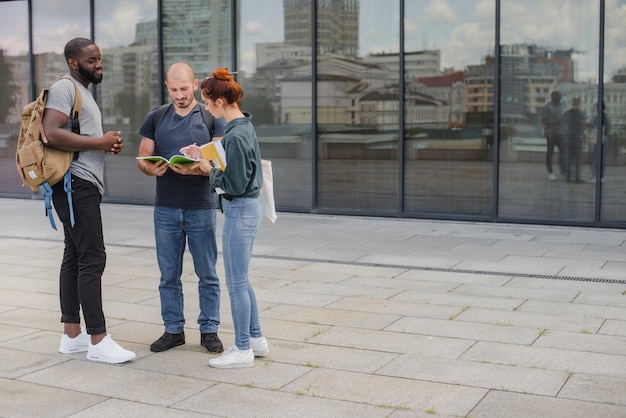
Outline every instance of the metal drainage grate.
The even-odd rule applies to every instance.
[[[375,267],[392,268],[408,270],[430,271],[467,274],[476,274],[498,276],[520,277],[555,280],[576,281],[598,283],[621,284],[626,285],[626,279],[591,278],[587,277],[565,276],[537,274],[475,270],[446,268],[442,268],[404,265],[375,263],[371,263],[351,261],[329,260],[299,257],[264,255],[253,255],[252,258],[258,258],[297,261],[316,263],[338,264],[371,267]],[[147,249],[155,247],[150,246],[127,244],[110,244],[107,246]],[[13,239],[25,239],[22,237],[0,236],[0,238]],[[57,242],[57,239],[36,239],[40,241],[46,241]]]
[[[358,266],[391,268],[409,270],[430,271],[439,272],[468,274],[501,276],[519,277],[543,279],[589,282],[598,283],[621,284],[626,285],[626,280],[618,279],[596,278],[573,276],[567,276],[506,272],[473,270],[465,269],[443,268],[405,265],[376,263],[359,262],[355,261],[344,261],[282,256],[262,255],[253,255],[253,258],[261,258],[318,263],[350,265]]]

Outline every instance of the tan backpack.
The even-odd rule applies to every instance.
[[[42,120],[48,95],[50,89],[43,89],[36,100],[25,106],[22,113],[22,122],[18,138],[16,153],[16,165],[24,185],[30,186],[33,191],[40,191],[45,199],[46,213],[53,229],[57,229],[53,218],[51,198],[52,194],[51,186],[64,179],[64,189],[68,197],[71,224],[74,225],[74,218],[71,194],[71,180],[69,168],[75,153],[57,149],[47,146],[48,140],[42,126]],[[74,82],[76,95],[74,105],[70,117],[72,121],[72,132],[80,134],[79,118],[82,107],[82,96]]]

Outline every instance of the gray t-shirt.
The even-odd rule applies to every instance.
[[[102,138],[103,133],[101,112],[89,89],[84,87],[80,82],[72,79],[69,73],[51,86],[45,108],[50,108],[69,115],[74,103],[75,89],[72,82],[77,85],[82,97],[83,104],[80,117],[80,132],[82,136]],[[79,158],[72,161],[70,170],[73,175],[93,183],[102,195],[104,194],[104,152],[97,150],[79,151]],[[65,129],[71,130],[71,121],[69,117]]]

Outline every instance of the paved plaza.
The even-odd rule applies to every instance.
[[[0,417],[451,417],[626,417],[626,230],[281,213],[276,224],[262,226],[255,245],[250,274],[260,307],[261,322],[271,352],[249,369],[219,370],[207,366],[212,355],[199,345],[197,281],[189,253],[185,258],[184,279],[187,344],[161,353],[150,353],[148,345],[163,333],[158,294],[159,271],[156,264],[151,206],[103,204],[103,213],[108,262],[103,281],[104,305],[109,334],[125,347],[138,353],[134,361],[118,366],[87,361],[84,354],[62,355],[57,352],[61,330],[58,296],[58,269],[62,254],[62,233],[51,229],[40,200],[0,198]],[[218,270],[222,284],[220,335],[226,346],[232,345],[234,337],[220,251]],[[218,243],[224,215],[218,214]]]

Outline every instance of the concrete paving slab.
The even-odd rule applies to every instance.
[[[541,417],[560,418],[587,418],[591,417],[614,418],[623,418],[625,410],[623,406],[550,397],[502,391],[491,391],[468,415],[474,418],[489,418],[496,417],[519,418]]]
[[[261,326],[263,329],[263,333],[268,339],[272,339],[271,344],[274,340],[295,341],[307,341],[314,336],[332,327],[319,324],[314,324],[292,321],[288,318],[278,319],[274,319],[267,317],[261,311]],[[223,324],[220,328],[224,334],[233,336],[227,340],[232,344],[234,340],[232,324],[229,328]]]
[[[206,412],[192,412],[173,407],[156,406],[144,403],[133,402],[116,399],[109,399],[105,401],[84,409],[76,413],[66,416],[69,418],[87,418],[111,416],[142,418],[171,418],[169,417],[186,418],[217,417],[217,415],[213,415]]]
[[[49,271],[38,270],[30,273],[11,275],[7,273],[0,276],[0,289],[11,289],[16,291],[48,293],[56,295],[58,294],[58,280],[49,278]],[[37,277],[38,275],[44,276],[43,278]],[[1,293],[4,290],[0,290]]]
[[[55,312],[29,308],[21,307],[19,308],[15,308],[0,314],[0,323],[31,329],[36,328],[43,330],[53,330],[58,332],[62,329],[62,325],[60,323],[60,314],[58,311],[58,306]],[[30,301],[27,306],[31,306]]]
[[[598,375],[620,378],[626,378],[626,358],[621,355],[576,351],[569,349],[559,349],[480,341],[463,354],[461,358],[470,361],[519,366],[531,368]]]
[[[372,373],[397,357],[397,354],[383,351],[374,352],[370,350],[364,350],[352,347],[347,348],[332,344],[328,345],[310,342],[304,343],[274,341],[272,345],[270,358],[274,361],[297,365],[305,366],[311,369],[321,368],[326,369],[332,369],[365,373]]]
[[[560,276],[582,278],[587,278],[608,279],[616,281],[623,284],[625,279],[626,263],[613,261],[598,261],[591,265],[587,265],[565,266],[559,274]],[[602,263],[599,269],[597,263]]]
[[[444,414],[463,416],[485,396],[486,389],[417,380],[405,380],[400,386],[393,377],[340,371],[324,369],[317,369],[287,386],[282,390],[310,396],[357,402],[361,404],[412,411],[423,412],[434,410]]]
[[[531,344],[539,335],[540,330],[513,326],[471,323],[451,320],[446,320],[419,318],[411,318],[405,317],[388,326],[385,330],[392,331],[425,335],[473,340],[488,341],[515,344]]]
[[[623,307],[615,306],[593,305],[581,303],[569,303],[533,300],[529,300],[519,307],[519,311],[529,312],[555,314],[594,318],[626,320],[626,311]]]
[[[40,329],[32,329],[15,326],[3,324],[0,323],[0,346],[7,347],[6,343],[24,336],[40,332]],[[0,308],[0,312],[4,312],[1,306]]]
[[[626,296],[621,293],[607,294],[600,294],[582,293],[576,298],[575,302],[577,303],[595,305],[606,305],[615,306],[619,307],[626,308]]]
[[[313,307],[322,307],[340,299],[342,296],[336,295],[313,294],[302,292],[291,292],[287,287],[283,287],[264,294],[265,302],[277,304],[283,304],[288,305],[295,300],[297,300],[298,305]]]
[[[474,341],[451,338],[426,336],[404,333],[375,330],[369,330],[341,327],[332,327],[309,339],[308,343],[330,345],[389,353],[421,355],[430,357],[435,356],[446,358],[458,358],[473,345]]]
[[[425,303],[437,305],[446,305],[460,307],[474,307],[510,310],[516,309],[527,301],[521,298],[498,298],[476,295],[465,295],[461,294],[425,292],[405,291],[390,299],[394,301]]]
[[[150,372],[129,367],[129,363],[122,365],[114,365],[97,363],[84,360],[71,360],[59,364],[53,367],[48,367],[21,377],[21,381],[56,387],[64,389],[88,393],[135,402],[164,406],[170,406],[182,400],[194,395],[215,384],[214,382],[181,376],[172,376],[167,374]]]
[[[613,335],[622,336],[626,336],[626,321],[618,320],[609,320],[604,323],[602,327],[598,332],[600,334]]]
[[[10,379],[0,378],[0,409],[3,417],[26,418],[63,418],[97,405],[106,400],[106,397],[77,391],[65,390],[52,386],[42,385]]]
[[[417,252],[416,254],[410,253],[404,256],[400,255],[393,255],[377,253],[362,257],[358,261],[362,263],[389,265],[424,267],[449,269],[454,267],[462,261],[462,258],[457,258],[451,259],[448,257],[442,255],[437,257]]]
[[[547,300],[553,301],[570,302],[577,298],[578,293],[575,289],[563,290],[535,289],[515,286],[508,284],[504,286],[473,285],[463,284],[451,290],[451,294],[470,295],[478,295],[484,297],[492,297],[497,299],[501,298],[524,299]]]
[[[457,321],[475,323],[486,323],[513,326],[543,330],[554,330],[580,332],[587,330],[597,333],[606,321],[600,318],[589,318],[580,316],[572,317],[565,317],[562,315],[518,311],[476,308],[472,307],[461,313],[455,318]]]
[[[22,350],[0,347],[0,358],[2,358],[2,362],[0,362],[0,378],[16,379],[32,373],[67,361],[56,356],[43,355]]]
[[[386,314],[333,309],[326,307],[322,308],[308,307],[297,307],[281,305],[269,310],[265,315],[274,318],[288,318],[292,321],[323,325],[342,326],[348,326],[356,328],[377,329],[383,329],[401,318],[400,316]]]
[[[626,356],[626,336],[621,337],[605,335],[598,335],[586,329],[583,329],[577,332],[550,331],[543,333],[533,344],[533,346],[540,347],[556,348],[598,353],[617,354]]]
[[[592,402],[596,402],[619,405],[626,405],[626,379],[614,378],[602,376],[574,373],[569,379],[559,394],[559,398],[569,399],[586,400]]]
[[[375,300],[351,297],[346,297],[327,305],[328,308],[358,311],[363,311],[375,313],[428,318],[448,319],[459,314],[463,308],[462,307],[446,305],[437,305],[408,301],[408,302],[392,300]]]
[[[471,271],[446,270],[444,269],[438,271],[426,269],[409,270],[396,277],[396,279],[409,280],[417,280],[431,282],[436,282],[456,284],[468,283],[469,284],[488,284],[494,286],[502,286],[511,281],[512,277],[509,275],[487,274]]]
[[[305,391],[298,393],[287,393],[280,391],[244,387],[245,397],[241,396],[242,390],[241,386],[222,383],[176,404],[177,408],[206,414],[210,416],[229,417],[264,416],[280,418],[307,417],[315,418],[320,417],[385,417],[395,409],[385,406],[377,406],[364,403],[336,400],[318,396]]]
[[[466,361],[464,356],[460,359],[447,359],[436,357],[430,357],[407,355],[402,355],[376,372],[376,374],[419,380],[478,388],[502,390],[536,394],[548,396],[557,396],[567,379],[569,374],[563,371],[549,370],[513,365],[498,364],[476,361]]]
[[[356,276],[342,282],[342,284],[355,284],[359,287],[366,287],[370,289],[381,290],[392,290],[397,293],[403,290],[408,290],[444,293],[451,291],[457,287],[459,283],[444,281],[439,282],[428,280],[413,280],[405,278],[402,274],[397,277],[392,278]],[[377,298],[385,300],[389,298],[382,293]]]

